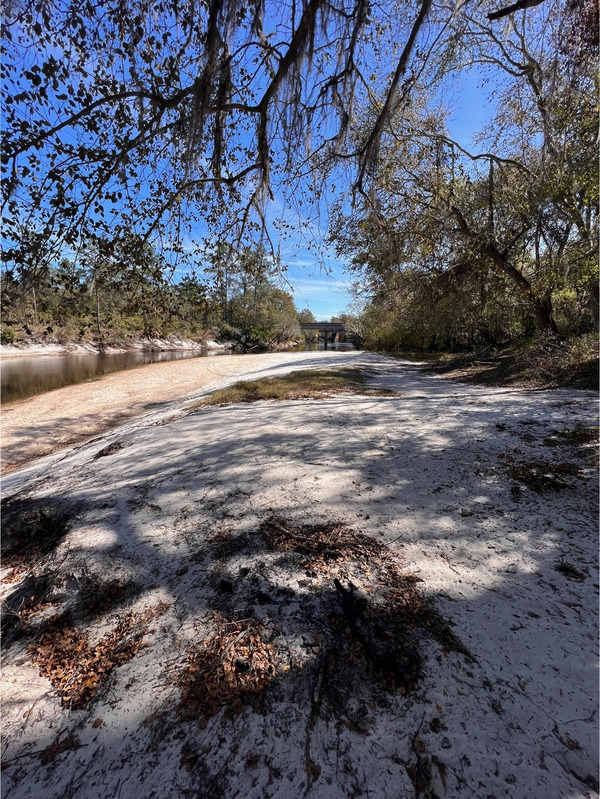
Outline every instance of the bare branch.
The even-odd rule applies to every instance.
[[[546,0],[519,0],[509,6],[494,12],[488,13],[488,20],[493,21],[505,17],[517,11],[522,10],[540,5],[540,4]]]
[[[362,184],[367,166],[375,159],[385,124],[389,120],[398,104],[398,90],[400,82],[405,73],[419,32],[430,10],[432,0],[422,0],[421,8],[412,28],[410,35],[401,55],[383,107],[373,127],[364,149],[356,185],[358,189],[362,191]]]

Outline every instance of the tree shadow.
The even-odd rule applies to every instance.
[[[592,492],[583,478],[569,477],[564,491],[543,496],[524,489],[517,502],[511,491],[514,482],[497,456],[516,447],[537,456],[547,435],[571,417],[570,409],[529,393],[506,394],[503,404],[486,407],[499,394],[476,392],[457,401],[457,393],[438,383],[432,397],[352,398],[206,409],[169,422],[158,436],[155,428],[128,433],[126,444],[97,459],[101,444],[79,453],[54,480],[53,501],[85,510],[39,572],[68,574],[80,586],[83,574],[110,582],[134,574],[125,594],[114,604],[79,616],[82,625],[166,596],[171,608],[147,639],[152,648],[116,670],[89,707],[64,717],[67,728],[89,749],[57,752],[67,782],[53,781],[54,795],[75,795],[84,769],[96,779],[109,762],[98,748],[128,752],[117,772],[131,794],[134,785],[157,791],[168,784],[204,796],[277,795],[276,786],[316,796],[357,796],[374,787],[425,796],[432,778],[440,795],[444,781],[457,794],[484,772],[488,793],[506,789],[506,776],[516,775],[520,789],[538,797],[558,786],[565,794],[590,776],[571,760],[568,770],[553,757],[553,748],[591,758],[596,727],[586,719],[591,712],[593,652],[564,655],[580,638],[573,631],[595,626],[583,615],[594,594],[586,537],[593,537],[594,511],[588,503]],[[215,613],[227,622],[262,625],[261,639],[287,658],[260,694],[251,694],[228,719],[223,709],[208,718],[192,705],[190,719],[177,679],[194,664],[189,658],[218,628]],[[414,574],[417,546],[440,571],[425,572],[424,595],[437,618],[453,617],[455,638],[472,657],[431,635],[426,622],[410,625],[390,608],[369,548],[348,564],[312,553],[270,545],[263,526],[275,517],[284,528],[308,537],[302,526],[343,523],[363,548],[362,533],[386,546],[392,560],[407,552],[394,582]],[[492,749],[505,742],[500,771],[464,761],[478,747],[466,740],[461,724],[488,730]],[[134,733],[118,715],[109,730],[78,727],[91,715],[108,715],[111,695],[140,713]],[[23,769],[18,759],[8,773],[30,787],[47,775],[38,764]],[[41,719],[27,738],[33,750],[45,749],[55,741]],[[511,725],[523,723],[522,704],[536,721],[509,743]],[[574,561],[583,581],[555,569],[561,559]],[[231,649],[240,676],[253,658]],[[549,695],[543,683],[569,685],[568,696]],[[386,661],[382,640],[397,661],[406,655],[405,672]],[[546,772],[530,730],[542,737]],[[141,750],[147,773],[142,775],[132,752]],[[369,771],[385,757],[386,775]],[[157,687],[166,680],[172,687],[164,700]],[[21,641],[10,658],[24,656],[26,641]],[[15,498],[25,505],[39,499],[34,494]],[[416,377],[410,391],[423,390],[423,377]],[[63,602],[79,604],[79,588]],[[18,757],[23,743],[13,743],[9,755]],[[128,701],[120,683],[132,684]],[[138,684],[147,678],[151,694]]]

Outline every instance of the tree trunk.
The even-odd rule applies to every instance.
[[[598,284],[594,281],[590,287],[590,293],[591,303],[594,321],[597,327],[599,321],[599,308],[600,288]]]
[[[559,336],[559,332],[553,316],[552,302],[550,296],[542,300],[535,298],[532,299],[533,306],[537,327],[540,332],[551,332]]]
[[[475,245],[481,254],[490,258],[496,270],[502,272],[508,276],[519,290],[526,298],[535,316],[538,332],[551,332],[558,335],[558,329],[553,318],[552,302],[550,295],[542,299],[537,297],[528,279],[509,261],[508,257],[497,248],[494,242],[488,240],[478,233],[470,228],[462,212],[456,207],[452,205],[451,209],[459,224],[460,232]]]
[[[494,260],[501,270],[510,277],[521,292],[527,299],[534,313],[537,328],[539,333],[548,332],[558,335],[558,330],[553,315],[552,298],[548,296],[542,299],[536,296],[529,281],[511,264],[500,254],[496,253]]]

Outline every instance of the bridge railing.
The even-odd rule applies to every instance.
[[[301,330],[309,331],[313,330],[325,332],[345,332],[345,326],[341,323],[333,323],[318,322],[314,323],[300,323]]]

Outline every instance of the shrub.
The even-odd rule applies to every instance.
[[[0,344],[7,345],[14,344],[17,338],[17,334],[13,327],[5,325],[2,325],[0,336]]]

